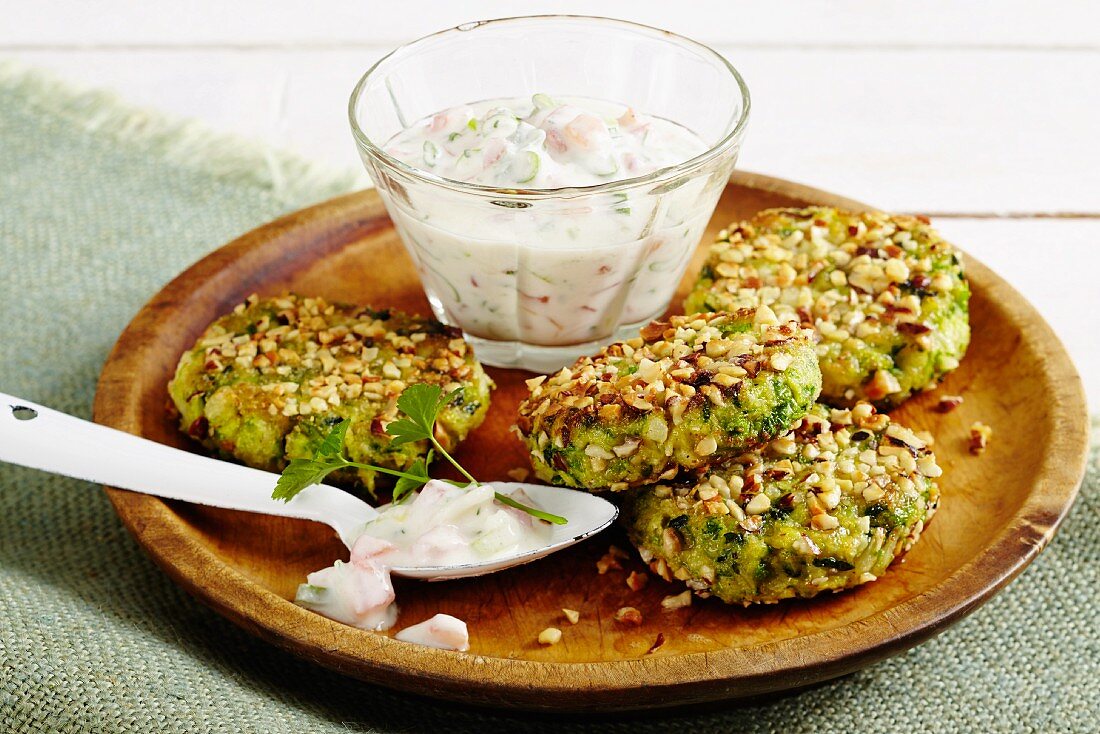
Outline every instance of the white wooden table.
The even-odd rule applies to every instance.
[[[122,0],[47,0],[37,4],[0,0],[0,55],[49,68],[76,82],[115,89],[136,103],[202,119],[212,127],[258,137],[339,168],[359,166],[345,118],[346,99],[355,81],[372,62],[399,43],[469,20],[539,12],[597,13],[669,28],[713,45],[742,71],[752,90],[754,110],[740,167],[808,183],[894,210],[932,214],[943,234],[1000,272],[1033,302],[1061,335],[1084,377],[1093,411],[1100,409],[1100,327],[1090,320],[1100,314],[1100,10],[1089,0],[975,2],[866,0],[761,2],[637,0],[504,2],[500,0],[460,3],[419,0],[327,0],[323,3],[199,0],[151,4]]]

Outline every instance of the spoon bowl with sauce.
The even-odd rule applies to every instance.
[[[377,509],[341,489],[324,484],[311,486],[286,503],[270,497],[279,475],[180,450],[62,413],[0,392],[0,461],[169,499],[222,508],[315,521],[330,526],[350,550],[363,535],[374,535],[398,547],[389,571],[400,576],[436,580],[476,576],[527,563],[574,544],[608,527],[616,518],[618,509],[606,500],[584,492],[541,485],[494,482],[465,490],[432,480],[413,501]],[[542,522],[491,500],[492,491],[523,498],[523,502],[567,518],[567,524],[558,525]],[[487,501],[476,493],[490,494]]]

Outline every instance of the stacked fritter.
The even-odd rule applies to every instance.
[[[488,409],[492,384],[458,330],[435,321],[388,310],[330,303],[322,299],[287,295],[263,300],[253,296],[229,314],[215,321],[181,359],[168,390],[184,431],[210,449],[254,467],[278,472],[293,458],[311,458],[326,433],[343,419],[351,421],[344,446],[350,460],[403,471],[428,452],[427,441],[393,445],[384,426],[398,417],[397,398],[412,383],[438,384],[446,394],[461,391],[441,412],[436,424],[437,438],[446,447],[453,447],[482,422]],[[370,470],[348,470],[334,478],[374,490],[376,477]]]
[[[821,376],[813,350],[812,334],[793,321],[779,321],[768,307],[731,313],[711,313],[651,323],[636,339],[606,347],[596,357],[584,358],[548,379],[529,380],[532,394],[520,407],[517,426],[529,449],[536,475],[543,480],[572,487],[619,490],[674,478],[680,471],[696,469],[735,455],[787,430],[815,401],[821,389]]]
[[[823,401],[846,406],[865,399],[883,410],[898,405],[916,392],[933,387],[946,374],[957,367],[970,340],[968,313],[969,288],[958,252],[935,232],[926,219],[873,212],[854,213],[825,208],[768,210],[720,234],[684,307],[687,313],[744,308],[766,303],[781,317],[794,318],[818,333],[817,351],[823,376]]]
[[[710,471],[695,482],[678,486],[660,485],[635,492],[625,503],[623,518],[632,541],[655,572],[667,580],[679,579],[700,593],[713,595],[729,603],[773,602],[790,597],[809,597],[826,590],[839,590],[877,579],[895,558],[914,543],[937,506],[940,492],[934,479],[942,473],[925,440],[865,403],[860,403],[849,410],[816,406],[787,434]]]
[[[663,578],[682,580],[698,594],[744,604],[836,591],[873,580],[915,541],[938,504],[940,470],[930,449],[931,436],[917,435],[880,412],[935,384],[959,364],[969,341],[968,287],[958,253],[920,218],[813,208],[766,211],[720,234],[684,307],[688,315],[649,325],[638,339],[615,344],[548,379],[536,378],[516,424],[540,479],[578,488],[622,490],[623,520],[643,559]]]

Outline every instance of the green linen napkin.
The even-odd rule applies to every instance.
[[[1096,732],[1100,715],[1100,625],[1097,621],[1100,580],[1100,474],[1094,449],[1090,473],[1075,509],[1056,540],[1016,582],[972,616],[918,648],[838,681],[750,706],[723,705],[697,712],[619,718],[524,716],[456,706],[371,687],[293,657],[251,637],[188,597],[162,574],[127,535],[97,486],[0,464],[0,730],[16,732],[243,732],[526,731],[719,732]],[[0,390],[88,418],[98,371],[116,337],[143,303],[180,270],[226,240],[277,215],[343,191],[355,177],[325,175],[303,161],[153,114],[126,108],[103,93],[75,93],[43,75],[0,67]]]

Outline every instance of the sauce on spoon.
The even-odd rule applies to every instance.
[[[549,524],[495,500],[493,485],[461,488],[439,480],[429,480],[412,500],[383,508],[379,516],[364,526],[363,533],[354,544],[349,562],[337,561],[333,566],[310,574],[298,590],[296,603],[332,619],[367,630],[386,630],[393,626],[397,618],[395,596],[390,578],[390,568],[397,566],[444,566],[472,564],[536,550],[548,544],[551,534]],[[427,628],[408,633],[404,639],[415,642],[428,638],[452,642],[460,638],[452,621],[437,625],[439,636]],[[526,504],[533,503],[518,489],[510,497]]]

